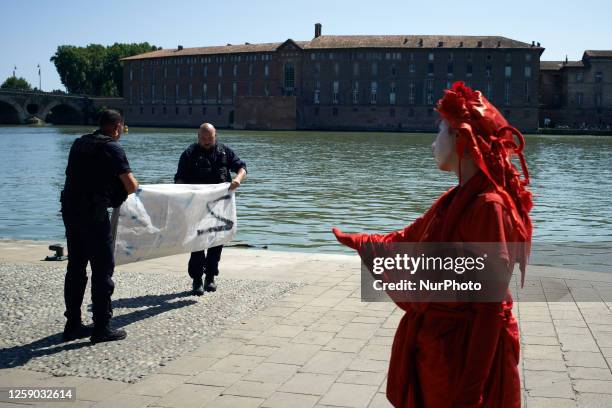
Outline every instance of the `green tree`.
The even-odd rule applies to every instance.
[[[31,90],[32,88],[30,84],[22,77],[16,78],[18,77],[12,76],[8,78],[0,86],[1,89],[6,89],[27,90]]]
[[[146,42],[142,43],[125,44],[117,43],[107,47],[97,44],[91,44],[86,47],[79,47],[68,45],[58,46],[56,53],[50,58],[55,65],[61,80],[68,92],[96,96],[122,96],[123,86],[123,71],[121,59],[127,57],[156,50],[159,48]]]

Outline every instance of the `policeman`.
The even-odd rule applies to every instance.
[[[216,130],[211,123],[203,123],[198,130],[198,141],[187,148],[180,157],[178,168],[175,178],[175,183],[184,184],[213,184],[227,182],[231,182],[230,187],[231,191],[238,188],[246,175],[246,164],[228,147],[216,141]],[[204,250],[191,253],[188,268],[189,275],[193,280],[193,294],[199,296],[203,295],[204,291],[212,292],[216,290],[214,279],[219,273],[218,266],[221,257],[222,245],[208,249],[206,254]],[[235,178],[231,178],[230,171],[236,173]],[[201,281],[204,274],[206,275],[204,282]]]
[[[100,128],[92,134],[88,134],[76,139],[70,150],[66,172],[65,185],[61,195],[61,212],[66,231],[69,258],[66,273],[64,291],[67,321],[62,338],[67,341],[90,336],[93,343],[125,339],[126,335],[124,330],[111,328],[110,321],[112,316],[111,297],[115,287],[112,278],[114,267],[114,255],[113,240],[108,212],[109,207],[118,208],[126,198],[138,188],[138,183],[132,173],[125,153],[118,141],[122,133],[124,121],[120,113],[113,110],[105,110],[100,116]],[[89,261],[92,271],[91,284],[94,328],[92,333],[91,328],[83,325],[81,318],[81,307],[87,282],[86,266]]]

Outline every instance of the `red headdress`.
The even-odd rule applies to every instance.
[[[529,213],[533,205],[531,192],[525,188],[529,183],[529,176],[525,160],[522,152],[525,144],[523,135],[515,128],[511,126],[499,111],[479,91],[475,91],[468,87],[461,81],[456,81],[438,102],[436,109],[456,132],[456,151],[460,160],[465,152],[469,152],[475,163],[493,184],[509,209],[521,242],[525,242],[525,250],[519,260],[523,276],[530,247],[532,232],[532,226]],[[523,178],[522,180],[518,170],[511,161],[512,155],[517,155],[522,169]]]

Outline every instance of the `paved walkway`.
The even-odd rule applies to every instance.
[[[364,303],[360,301],[359,261],[357,256],[274,252],[259,250],[227,249],[224,254],[220,272],[227,278],[266,281],[299,281],[307,284],[283,297],[250,319],[237,323],[214,338],[159,369],[153,374],[133,384],[96,378],[62,377],[16,368],[0,370],[0,386],[76,386],[78,402],[38,404],[53,407],[269,407],[388,407],[384,392],[390,347],[401,313],[392,303]],[[601,301],[575,302],[567,293],[568,286],[587,292],[595,289],[612,291],[612,274],[580,272],[531,266],[524,294],[529,301],[515,303],[515,313],[519,319],[522,336],[521,370],[524,407],[612,407],[612,303]],[[46,248],[38,243],[0,241],[0,262],[36,263],[47,253]],[[119,267],[117,273],[128,271],[171,270],[184,279],[186,256],[176,256]],[[16,405],[0,402],[0,407]],[[564,301],[545,301],[552,298]]]

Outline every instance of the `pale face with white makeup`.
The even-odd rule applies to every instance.
[[[435,140],[432,144],[433,154],[439,169],[443,171],[456,171],[458,164],[458,157],[455,148],[456,139],[455,132],[450,126],[448,122],[445,119],[441,119],[439,126],[439,131]]]

